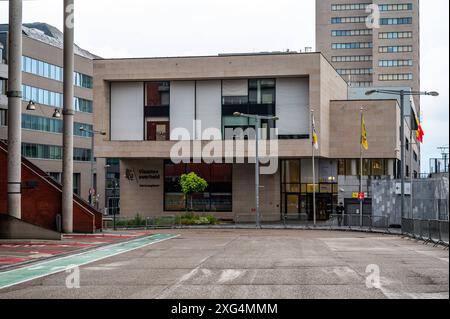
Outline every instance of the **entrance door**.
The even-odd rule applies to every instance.
[[[295,217],[296,219],[299,215],[300,211],[300,196],[297,194],[286,194],[286,210],[285,214],[288,216],[285,216],[289,218]]]

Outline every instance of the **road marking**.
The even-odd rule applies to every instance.
[[[44,261],[40,263],[4,272],[0,272],[0,289],[2,289],[43,277],[64,271],[69,267],[80,266],[95,262],[107,258],[131,251],[164,241],[178,237],[178,236],[166,234],[159,234],[151,236],[98,248],[90,251],[63,257],[48,261]]]

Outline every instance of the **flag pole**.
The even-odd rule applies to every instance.
[[[314,136],[315,132],[314,123],[314,110],[311,110],[311,131],[312,141],[311,145],[312,149],[312,166],[313,186],[313,217],[314,225],[315,227],[317,222],[316,215],[316,186],[315,165],[315,145]]]
[[[361,107],[361,122],[360,128],[361,126],[360,149],[360,199],[359,197],[360,203],[360,227],[363,227],[363,200],[362,196],[363,190],[363,132],[363,113],[364,109],[365,108]]]

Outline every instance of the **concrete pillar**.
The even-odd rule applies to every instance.
[[[395,161],[393,160],[388,160],[387,164],[388,166],[388,175],[392,177],[395,177],[394,170]]]
[[[21,219],[21,148],[22,140],[21,136],[22,96],[22,6],[22,0],[9,0],[9,51],[8,62],[9,66],[8,70],[8,90],[7,94],[8,98],[8,190],[8,212],[10,216]]]
[[[73,233],[73,131],[74,125],[73,120],[74,112],[73,108],[74,90],[74,81],[73,77],[74,71],[74,0],[64,0],[64,82],[63,86],[64,94],[63,119],[64,126],[63,137],[63,182],[62,205],[62,223],[64,233]]]
[[[357,176],[358,174],[357,175],[358,170],[358,166],[357,168],[358,162],[356,160],[352,160],[351,163],[351,167],[352,173],[351,171],[352,175],[351,173],[352,176]]]

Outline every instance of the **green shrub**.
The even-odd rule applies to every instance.
[[[176,220],[176,224],[189,226],[190,225],[213,225],[218,224],[218,220],[215,216],[211,215],[204,216],[200,216],[189,213],[190,214],[185,214],[177,217]]]

